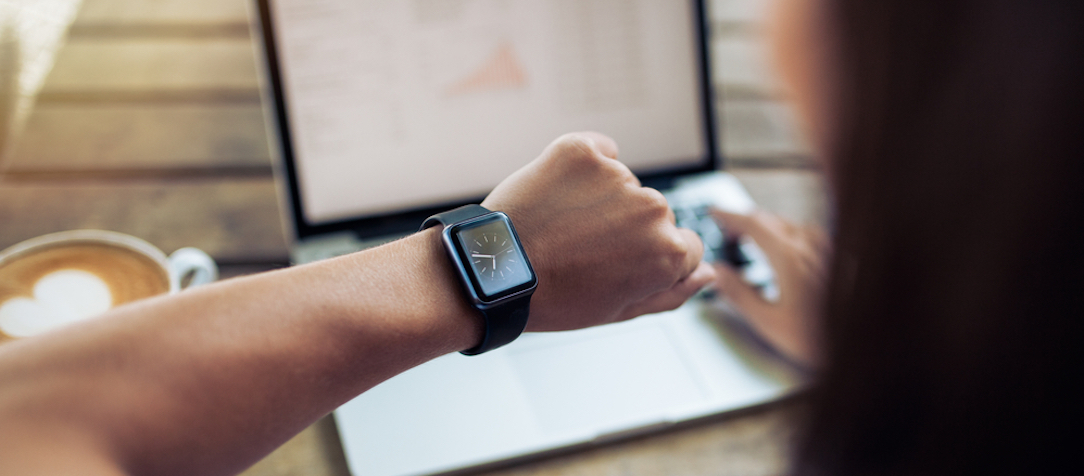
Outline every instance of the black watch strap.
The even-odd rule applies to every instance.
[[[493,212],[480,205],[473,204],[469,204],[451,210],[433,215],[426,219],[421,228],[422,230],[439,224],[445,227],[473,218]]]
[[[476,346],[460,352],[465,355],[478,355],[505,345],[513,341],[521,335],[527,324],[529,314],[530,294],[511,302],[486,309],[479,309],[483,317],[484,333],[481,342]],[[439,224],[444,227],[450,226],[463,221],[491,213],[491,211],[479,205],[470,204],[445,212],[433,215],[426,219],[421,228],[425,229]]]
[[[520,336],[525,328],[528,320],[530,297],[529,295],[510,303],[481,311],[484,321],[484,333],[481,342],[472,348],[460,352],[465,355],[478,355],[510,343]]]

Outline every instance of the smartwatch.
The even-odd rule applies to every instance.
[[[537,286],[537,278],[509,217],[502,212],[489,210],[479,205],[466,205],[461,207],[429,217],[422,225],[421,230],[438,225],[443,225],[441,240],[472,306],[481,312],[484,324],[484,335],[479,345],[461,352],[466,355],[477,355],[510,343],[522,333],[528,320],[530,299]]]

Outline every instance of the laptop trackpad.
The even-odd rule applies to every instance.
[[[653,325],[627,329],[617,332],[550,334],[533,335],[540,345],[527,345],[509,349],[509,358],[535,412],[539,428],[547,434],[590,431],[602,433],[625,427],[662,422],[676,409],[695,404],[706,398],[705,391],[698,384],[680,352],[661,326]]]

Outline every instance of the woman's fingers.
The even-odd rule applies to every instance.
[[[788,237],[788,224],[777,216],[757,210],[747,215],[727,212],[713,208],[711,212],[716,221],[723,227],[726,234],[731,237],[747,235],[755,241],[764,251],[770,255],[777,249],[781,248]]]
[[[732,268],[726,265],[715,265],[716,289],[748,318],[753,319],[761,319],[773,312],[774,305],[766,300],[756,288],[749,284]]]
[[[780,296],[777,302],[768,302],[758,290],[744,281],[739,271],[724,265],[716,266],[717,288],[723,297],[739,310],[758,332],[785,354],[803,363],[814,365],[819,355],[816,323],[824,280],[823,265],[825,258],[830,252],[830,242],[821,230],[793,225],[778,217],[761,211],[743,215],[714,210],[713,214],[730,237],[745,235],[752,239],[764,252],[773,269]]]

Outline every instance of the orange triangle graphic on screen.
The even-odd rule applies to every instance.
[[[527,83],[526,74],[511,45],[506,43],[501,45],[487,61],[467,76],[449,86],[444,93],[448,96],[456,96],[478,92],[506,89],[513,89],[525,87]]]

